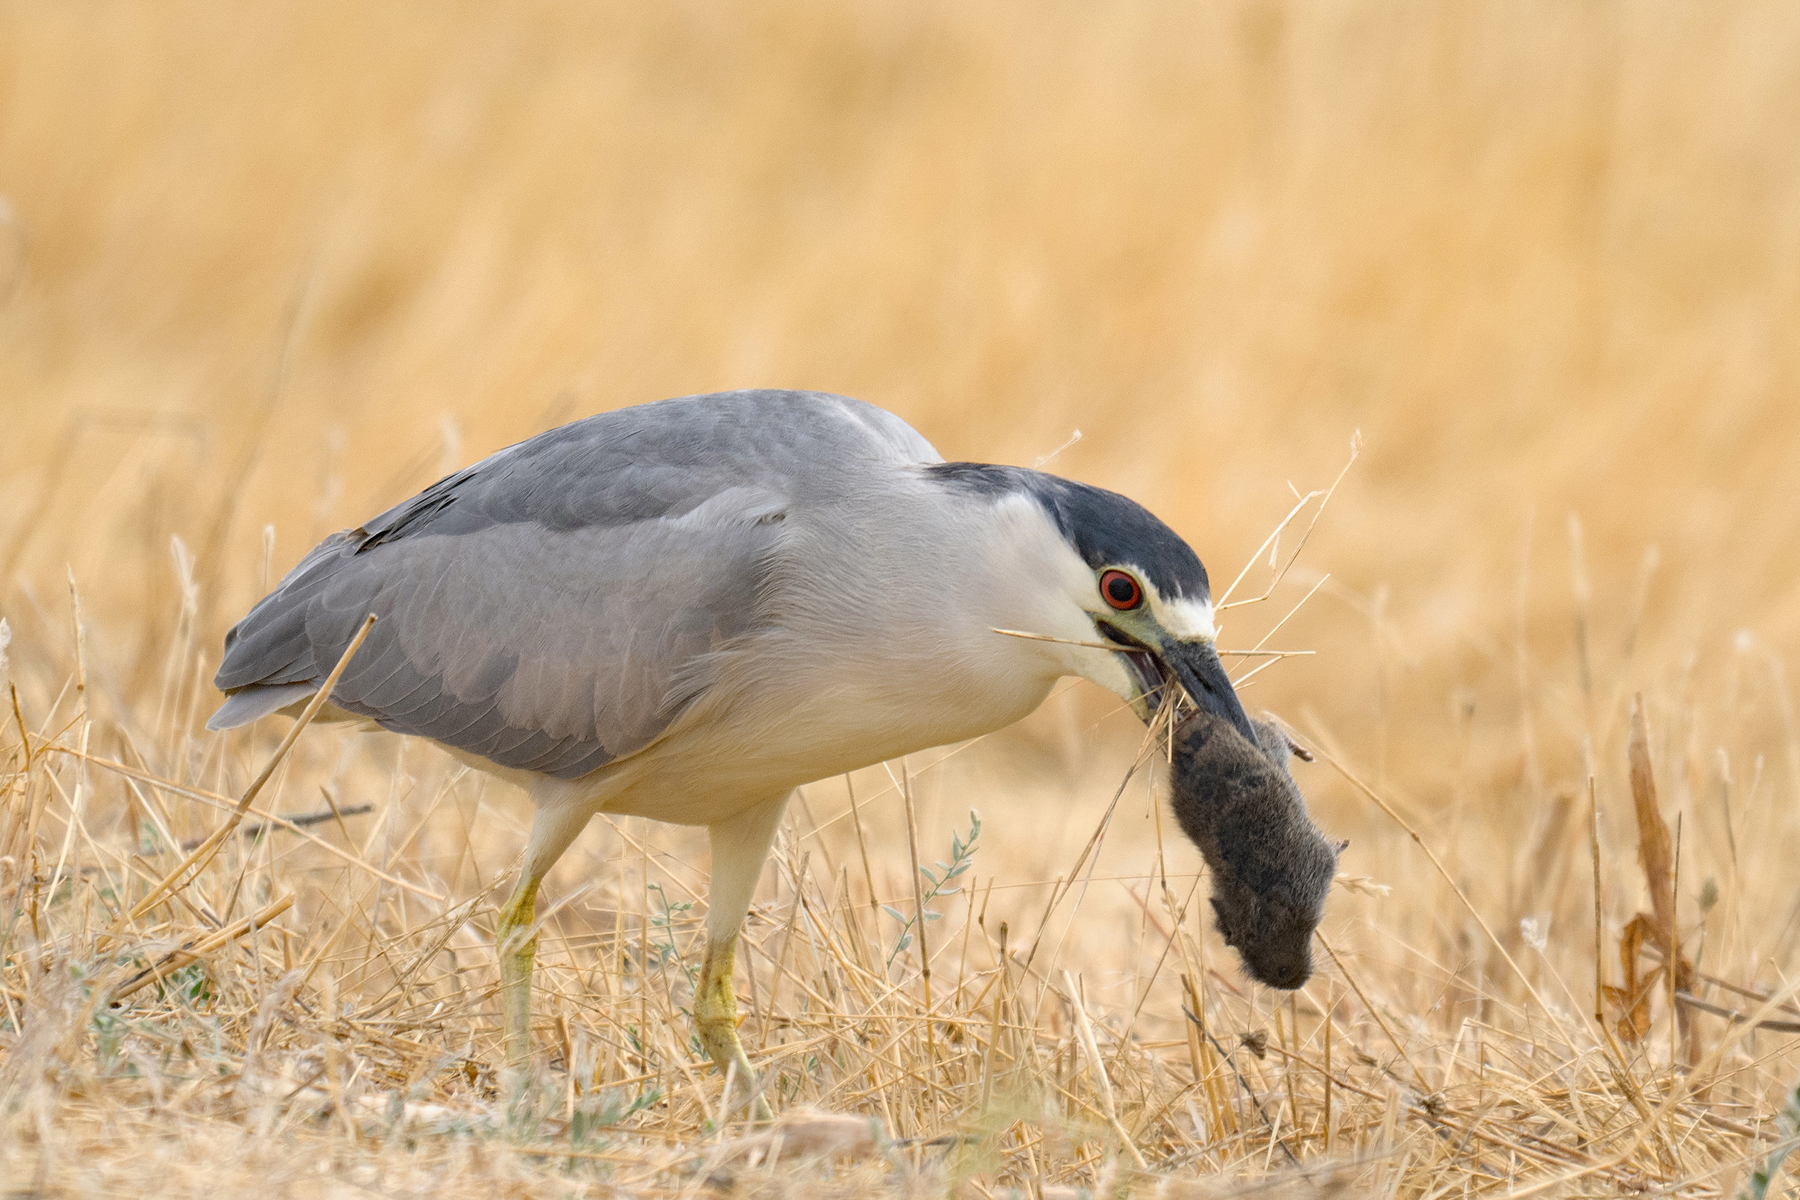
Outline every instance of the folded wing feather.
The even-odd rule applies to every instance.
[[[757,626],[761,581],[778,548],[783,518],[799,493],[861,458],[910,461],[936,453],[895,418],[855,402],[803,393],[733,393],[606,413],[503,450],[361,526],[321,542],[229,635],[216,684],[230,695],[207,727],[228,729],[291,705],[316,691],[368,612],[377,624],[333,692],[332,704],[396,732],[422,735],[504,765],[573,779],[650,743],[708,684],[708,653]]]

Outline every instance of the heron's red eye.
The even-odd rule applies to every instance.
[[[1141,604],[1142,596],[1140,586],[1136,580],[1124,572],[1110,569],[1102,574],[1099,581],[1102,594],[1110,606],[1117,610],[1130,610]]]

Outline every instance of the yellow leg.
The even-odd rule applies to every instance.
[[[500,968],[505,1057],[508,1068],[528,1066],[530,1058],[531,981],[536,945],[536,934],[528,934],[534,921],[535,903],[541,879],[528,874],[522,876],[507,904],[500,910],[497,934],[497,951]]]
[[[736,934],[724,939],[709,939],[697,988],[695,1003],[695,1021],[702,1046],[730,1083],[732,1096],[740,1100],[756,1092],[757,1077],[749,1062],[738,1036],[738,1019],[733,986]],[[764,1122],[773,1118],[768,1105],[758,1093],[754,1101],[754,1118]]]
[[[697,1029],[703,1047],[730,1083],[732,1095],[741,1103],[744,1097],[755,1095],[754,1119],[771,1120],[770,1108],[757,1091],[757,1080],[738,1038],[733,972],[737,940],[774,833],[784,811],[786,795],[769,799],[709,828],[712,856],[711,887],[706,921],[708,940],[694,1007]]]
[[[593,815],[594,809],[561,803],[553,789],[548,801],[534,793],[536,808],[519,880],[505,906],[500,910],[496,938],[501,980],[501,997],[505,1058],[508,1067],[523,1068],[530,1063],[531,984],[537,937],[531,932],[535,917],[535,902],[544,876]]]

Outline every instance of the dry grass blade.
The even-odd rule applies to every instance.
[[[1425,854],[1432,865],[1504,960],[1540,1010],[1555,1019],[1555,1011],[1545,1004],[1530,979],[1513,958],[1503,942],[1499,939],[1433,850],[1424,841],[1413,827],[1379,794],[1315,741],[1305,748],[1312,754],[1323,758],[1359,791],[1378,806]]]
[[[266,827],[286,830],[357,869],[428,900],[443,902],[447,897],[375,867],[353,852],[333,845],[312,834],[302,823],[257,807],[253,804],[244,809],[246,813],[260,819]],[[47,751],[70,756],[133,780],[147,784],[153,789],[190,799],[221,811],[233,812],[237,802],[225,796],[178,784],[119,762],[86,755],[60,746],[50,746]],[[196,848],[204,844],[209,838],[191,843]]]
[[[259,774],[246,789],[226,821],[120,917],[112,931],[115,936],[126,923],[137,920],[157,905],[169,893],[192,882],[236,829],[258,794],[284,760],[301,734],[326,703],[333,688],[375,623],[376,617],[371,613],[364,621],[321,687],[314,695]]]
[[[1362,451],[1363,439],[1360,430],[1352,436],[1348,458],[1330,485],[1322,491],[1311,492],[1300,498],[1294,507],[1262,544],[1243,569],[1218,599],[1216,606],[1219,611],[1260,603],[1271,596],[1297,561],[1315,529],[1327,506]],[[1298,542],[1285,561],[1274,571],[1268,584],[1260,595],[1234,602],[1230,597],[1264,552],[1276,546],[1282,533],[1315,498],[1319,502]]]
[[[919,873],[881,893],[881,865],[905,836],[904,867],[929,861],[936,798],[907,763],[895,769],[901,827],[858,781],[841,789],[844,821],[811,817],[776,911],[751,918],[741,963],[766,1093],[792,1124],[735,1140],[719,1125],[721,1083],[694,1060],[687,1008],[704,873],[691,866],[693,846],[613,826],[539,919],[541,1012],[557,1031],[555,1057],[513,1094],[499,1091],[493,953],[482,915],[524,832],[468,825],[506,819],[456,800],[457,767],[379,759],[321,785],[348,739],[328,731],[289,746],[298,788],[387,792],[374,827],[353,845],[324,813],[311,828],[211,790],[61,745],[49,720],[23,775],[0,776],[0,853],[42,841],[45,866],[18,879],[0,999],[0,1036],[12,1076],[81,1052],[99,1062],[222,1029],[203,1074],[223,1073],[282,1136],[373,1163],[402,1137],[433,1171],[451,1172],[457,1145],[479,1146],[487,1166],[455,1169],[577,1182],[605,1166],[621,1196],[690,1191],[696,1176],[791,1193],[844,1171],[881,1196],[967,1168],[987,1191],[1107,1188],[1126,1171],[1173,1178],[1198,1169],[1269,1182],[1285,1164],[1348,1179],[1386,1171],[1384,1188],[1542,1187],[1595,1177],[1626,1188],[1691,1172],[1766,1142],[1755,1081],[1790,1070],[1784,1057],[1724,1065],[1725,1043],[1691,1084],[1544,1018],[1519,962],[1459,889],[1459,898],[1513,972],[1477,978],[1455,1026],[1406,1000],[1410,976],[1382,958],[1381,940],[1420,890],[1384,864],[1393,891],[1336,889],[1324,951],[1345,983],[1325,1005],[1302,993],[1270,1034],[1267,1000],[1224,967],[1220,946],[1169,889],[1171,847],[1131,840],[1126,795],[1163,752],[1168,712],[1140,740],[1096,825],[1068,841],[1055,880],[1006,873],[1008,824],[990,825],[980,862],[1003,873],[918,949],[931,968],[888,979],[878,929],[884,902],[920,905]],[[293,837],[212,840],[229,872],[192,872],[133,946],[167,946],[95,1000],[70,1005],[43,964],[65,956],[95,973],[119,970],[121,953],[101,948],[117,877],[156,881],[195,819],[241,812]],[[828,864],[860,859],[872,908],[843,893],[828,900],[807,866],[816,850]],[[1326,754],[1435,870],[1452,871],[1413,819]],[[990,904],[1053,934],[1050,963],[1014,954]],[[1780,990],[1756,993],[1768,1012],[1719,1014],[1781,1035]],[[69,1074],[89,1096],[126,1095],[122,1074]],[[158,833],[142,846],[112,817],[146,809]],[[207,1110],[205,1129],[258,1138],[224,1107]],[[1144,936],[1107,946],[1096,923],[1120,929],[1116,900]],[[1116,838],[1147,865],[1096,870]],[[1088,898],[1066,930],[1050,930],[1048,916],[1078,893]],[[1527,876],[1545,872],[1546,836],[1521,856]],[[96,793],[75,804],[76,765],[90,766]],[[1105,963],[1132,964],[1127,988],[1106,983]],[[1011,823],[1036,835],[1052,826],[1036,809]],[[70,1090],[44,1102],[65,1116],[81,1103]],[[253,916],[228,918],[238,893],[255,897]],[[1422,969],[1438,991],[1453,973],[1431,961]],[[149,1093],[131,1092],[134,1113],[158,1112]],[[1065,953],[1079,954],[1083,980],[1058,967]],[[111,1115],[147,1132],[163,1118]],[[1161,971],[1168,959],[1182,963],[1180,988]],[[1167,917],[1147,899],[1162,884]]]
[[[243,918],[232,925],[169,953],[161,963],[138,974],[112,991],[111,1002],[115,1005],[141,988],[162,979],[186,964],[199,960],[225,944],[265,926],[293,906],[296,897],[288,895],[254,915]]]
[[[283,9],[124,2],[4,8],[0,292],[0,884],[0,1192],[59,1195],[820,1200],[1306,1197],[1723,1196],[1769,1161],[1800,1066],[1794,1011],[1800,632],[1795,230],[1800,229],[1800,10],[1764,1],[1655,6],[1483,0],[1417,9],[1364,0],[1325,4],[436,6],[328,1]],[[893,411],[953,460],[1034,463],[1138,501],[1211,566],[1216,629],[1248,701],[1313,734],[1354,774],[1292,764],[1319,826],[1350,841],[1326,907],[1318,980],[1287,999],[1249,982],[1203,899],[1212,884],[1164,811],[1167,717],[1146,734],[1118,698],[1069,680],[1017,727],[808,786],[755,897],[737,966],[744,1039],[781,1124],[738,1137],[690,1020],[709,884],[706,834],[625,817],[591,823],[544,882],[531,1072],[503,1069],[493,906],[530,835],[527,799],[419,741],[314,718],[240,810],[291,724],[202,733],[221,638],[317,542],[551,425],[665,395],[763,384],[831,387]],[[989,595],[909,630],[935,645],[978,609],[975,660],[1065,626]],[[984,825],[968,888],[898,957],[908,913],[972,807]],[[833,578],[774,572],[821,612],[869,632]],[[933,668],[898,636],[868,646],[896,684]],[[712,524],[733,509],[659,496],[645,520]],[[1708,1051],[1619,1032],[1690,1017]],[[1123,651],[1088,629],[1054,648],[1100,667]],[[966,580],[924,573],[888,582],[957,604]],[[509,684],[528,707],[546,672],[522,658]],[[765,532],[784,548],[811,531],[799,510]],[[1588,976],[1621,992],[1589,1022]],[[484,581],[496,620],[509,611],[505,571]],[[1014,562],[1013,537],[961,548]],[[558,514],[591,511],[573,494],[536,498]],[[592,580],[623,604],[644,580]],[[945,706],[972,695],[944,672]]]
[[[1100,1053],[1091,1022],[1081,1001],[1079,985],[1066,969],[1063,974],[1067,990],[1064,996],[1074,1014],[1080,1043],[1090,1070],[1098,1085],[1102,1110],[1110,1127],[1140,1169],[1147,1169],[1148,1165],[1128,1132],[1120,1123],[1112,1085],[1106,1070],[1105,1062]]]

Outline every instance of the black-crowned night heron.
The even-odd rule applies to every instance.
[[[1060,676],[1085,676],[1123,698],[1147,722],[1170,683],[1256,741],[1217,655],[1208,576],[1190,546],[1144,508],[1116,493],[1015,467],[944,461],[923,437],[890,412],[840,396],[792,391],[741,391],[657,402],[590,417],[504,449],[314,549],[229,634],[215,684],[229,695],[207,726],[225,730],[297,705],[316,692],[369,613],[379,618],[332,693],[326,714],[432,739],[462,761],[524,787],[536,807],[521,874],[499,921],[507,1059],[527,1061],[534,902],[544,874],[597,812],[708,827],[713,851],[707,946],[695,1004],[697,1031],[710,1057],[746,1084],[754,1077],[737,1037],[732,975],[736,939],[788,795],[798,785],[1000,728],[1032,712]]]

